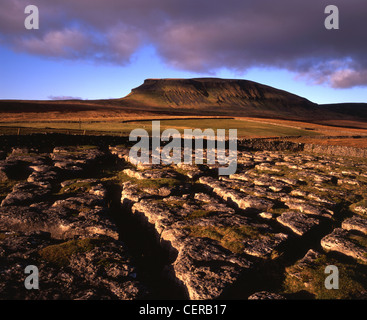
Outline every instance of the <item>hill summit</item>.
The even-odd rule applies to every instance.
[[[33,120],[36,114],[38,118],[42,115],[48,119],[54,118],[56,119],[93,118],[100,116],[104,118],[127,117],[146,115],[189,116],[206,116],[247,117],[285,119],[345,126],[348,121],[353,121],[347,125],[359,127],[362,121],[364,127],[367,120],[367,103],[344,103],[319,105],[297,95],[269,86],[248,80],[212,78],[194,78],[192,79],[146,79],[143,84],[133,89],[126,97],[115,99],[85,100],[0,100],[0,112],[2,119],[23,120],[29,116]]]
[[[148,79],[140,86],[132,90],[130,94],[122,99],[123,103],[132,106],[138,106],[143,108],[162,109],[169,109],[172,111],[190,111],[201,114],[231,115],[260,116],[281,116],[289,118],[303,118],[311,112],[318,112],[318,105],[306,99],[288,92],[248,80],[209,78],[195,78],[193,79]]]

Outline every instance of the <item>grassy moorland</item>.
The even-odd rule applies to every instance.
[[[367,123],[362,121],[332,121],[323,124],[319,123],[313,123],[301,121],[295,121],[276,119],[267,119],[242,117],[237,119],[263,124],[274,124],[295,129],[306,130],[309,134],[300,134],[299,137],[286,138],[288,140],[299,143],[308,143],[320,145],[326,145],[343,146],[359,148],[367,148]],[[313,130],[314,135],[310,134]]]
[[[216,130],[219,129],[225,129],[227,134],[229,129],[237,129],[238,137],[273,137],[296,136],[315,136],[320,134],[312,130],[303,129],[279,124],[263,123],[245,120],[227,119],[181,119],[175,120],[171,119],[160,121],[160,127],[162,131],[169,128],[173,128],[183,133],[185,129],[199,129],[203,130],[209,128]],[[151,135],[152,125],[151,120],[147,121],[126,122],[116,121],[101,121],[97,122],[85,121],[66,121],[64,122],[60,121],[14,122],[4,123],[0,124],[0,133],[26,134],[32,132],[58,132],[67,131],[70,133],[107,133],[123,135],[128,135],[134,128],[141,128],[147,130]]]
[[[145,129],[151,135],[152,120],[160,120],[160,124],[161,132],[166,129],[171,128],[177,129],[181,133],[186,129],[203,129],[211,128],[215,130],[220,129],[225,129],[228,137],[228,129],[237,129],[237,134],[239,138],[266,138],[281,137],[288,140],[299,143],[308,143],[320,145],[330,145],[345,146],[359,148],[367,148],[367,128],[363,129],[363,123],[359,123],[359,128],[352,126],[346,126],[346,127],[297,121],[274,119],[267,119],[246,117],[226,118],[218,118],[195,117],[149,114],[132,114],[128,117],[108,118],[98,117],[94,118],[94,120],[77,118],[78,114],[68,120],[57,120],[53,118],[46,120],[38,118],[31,118],[14,121],[6,121],[2,120],[0,123],[0,134],[21,135],[36,133],[57,133],[95,135],[109,135],[128,136],[133,129],[138,128]]]
[[[130,94],[121,99],[44,101],[10,100],[0,100],[0,134],[25,134],[51,132],[75,134],[102,134],[127,136],[134,128],[142,128],[151,133],[151,120],[161,120],[161,130],[172,128],[177,129],[182,133],[184,129],[227,129],[237,129],[238,137],[248,138],[299,137],[297,142],[307,142],[332,143],[358,147],[367,147],[367,138],[356,140],[353,136],[367,136],[367,104],[359,103],[320,105],[285,91],[250,81],[233,79],[200,78],[198,79],[148,79],[140,86],[132,90]],[[334,140],[322,140],[322,136],[335,136]]]

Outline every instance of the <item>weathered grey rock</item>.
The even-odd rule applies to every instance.
[[[195,199],[205,203],[209,203],[213,201],[213,200],[216,201],[211,196],[205,193],[199,192],[201,193],[195,193],[194,197]],[[216,202],[218,202],[217,200]]]
[[[2,277],[0,284],[0,299],[37,300],[80,299],[84,300],[103,299],[140,299],[146,296],[148,292],[146,288],[138,278],[137,272],[123,243],[105,238],[100,240],[96,239],[90,239],[86,246],[82,246],[84,239],[61,243],[51,238],[50,234],[41,232],[24,234],[7,232],[2,234],[2,239],[0,243],[0,270]],[[28,290],[24,289],[25,269],[29,265],[35,265],[39,271],[39,290]],[[61,250],[65,250],[62,262],[54,259],[53,248]],[[81,245],[78,250],[73,249],[79,242]]]
[[[196,179],[204,175],[206,170],[202,168],[204,167],[202,166],[200,167],[196,165],[186,164],[182,162],[183,163],[178,163],[177,166],[180,170],[184,172],[184,174],[190,178],[191,179]]]
[[[281,171],[282,170],[278,168],[274,166],[273,166],[269,163],[262,163],[257,165],[256,164],[255,169],[258,170],[263,171],[274,172],[276,173]]]
[[[286,183],[278,181],[274,181],[276,182],[272,182],[272,183],[269,187],[269,189],[273,191],[274,192],[281,192],[288,188],[288,185]]]
[[[272,185],[273,183],[269,176],[255,176],[253,180],[253,183],[257,186],[263,186],[268,187]]]
[[[172,178],[176,178],[179,176],[178,175],[175,171],[171,170],[152,170],[138,171],[131,169],[126,169],[122,172],[130,177],[135,178],[140,180],[145,179],[155,179]]]
[[[288,185],[295,186],[299,184],[299,180],[297,179],[285,177],[279,177],[277,178],[276,179],[276,180],[281,181],[288,184]]]
[[[237,173],[229,175],[230,180],[231,179],[244,181],[248,181],[252,180],[250,176],[246,175],[246,172],[242,173]]]
[[[36,152],[36,150],[27,148],[28,147],[12,147],[11,149],[11,153],[14,154],[22,154],[26,153],[26,154],[30,152]]]
[[[283,296],[279,294],[266,291],[260,291],[262,292],[257,292],[248,297],[249,300],[285,300],[287,299]]]
[[[20,183],[14,186],[13,191],[9,194],[6,197],[2,202],[0,206],[24,205],[33,203],[41,200],[48,196],[51,192],[51,187],[48,183],[43,183],[23,182],[25,183]]]
[[[197,194],[194,199],[183,201],[182,206],[169,206],[170,201],[180,201],[175,197],[167,198],[167,201],[158,202],[148,199],[143,199],[132,206],[132,213],[135,215],[149,227],[155,230],[158,242],[171,253],[174,262],[171,268],[172,272],[182,283],[187,290],[191,299],[205,299],[218,297],[236,281],[247,264],[242,258],[244,265],[235,265],[234,261],[241,256],[225,249],[221,243],[214,239],[209,238],[210,231],[214,228],[218,230],[235,230],[244,226],[248,231],[248,235],[243,234],[243,241],[238,244],[243,246],[243,253],[263,258],[269,257],[287,238],[286,234],[272,233],[268,225],[252,223],[247,217],[235,214],[234,210],[225,206],[213,198],[212,201],[202,194]],[[198,209],[206,215],[195,217],[190,215]],[[205,236],[205,230],[209,230],[208,236]],[[220,253],[220,259],[214,253]],[[194,201],[205,202],[200,204]]]
[[[35,150],[32,151],[34,152],[23,152],[21,151],[17,152],[13,152],[6,158],[6,162],[10,164],[11,163],[22,163],[28,165],[26,166],[37,165],[43,165],[47,163],[49,159],[48,155],[44,154],[40,154]]]
[[[178,253],[177,258],[173,265],[173,275],[180,281],[187,291],[190,299],[195,300],[201,300],[214,299],[222,296],[226,291],[229,288],[251,267],[251,263],[244,258],[230,252],[209,239],[198,238],[196,239],[190,239],[184,242]]]
[[[321,203],[319,204],[330,208],[332,208],[336,206],[336,202],[330,200],[322,197],[319,195],[311,192],[307,192],[303,190],[299,189],[293,189],[289,194],[296,197],[303,197],[303,198],[312,200],[313,202],[315,201]]]
[[[289,267],[287,270],[287,274],[289,277],[297,279],[297,280],[303,282],[306,288],[310,285],[307,281],[307,278],[303,276],[303,272],[309,268],[311,268],[315,265],[315,261],[322,255],[320,253],[312,249],[310,249],[303,258],[297,261],[291,269]],[[309,279],[308,281],[312,281],[312,279]]]
[[[79,165],[79,166],[74,163],[75,162],[63,161],[56,161],[54,165],[55,167],[60,169],[64,171],[67,171],[71,173],[79,173],[83,171],[83,167]]]
[[[129,162],[129,156],[130,148],[128,148],[124,146],[111,146],[110,145],[109,150],[111,154],[116,156],[121,159],[126,160],[124,161]]]
[[[321,174],[317,174],[313,172],[311,175],[311,178],[317,183],[329,183],[337,180],[333,177],[333,176]],[[324,168],[323,168],[324,170],[326,169]]]
[[[275,250],[281,245],[288,239],[288,235],[281,233],[273,233],[267,236],[261,235],[256,239],[249,239],[243,242],[244,244],[244,253],[261,258],[265,259],[271,257]]]
[[[297,197],[301,197],[306,198],[308,194],[309,193],[305,191],[300,189],[296,189],[292,190],[289,194],[292,196]]]
[[[58,200],[51,206],[54,207],[62,207],[67,208],[73,210],[81,211],[91,209],[91,208],[102,207],[105,205],[105,201],[102,197],[91,194],[83,194],[81,195],[76,195],[63,200]]]
[[[195,198],[189,200],[186,196],[181,197],[172,197],[166,198],[162,201],[157,201],[154,199],[143,199],[133,205],[131,209],[133,214],[137,215],[141,220],[151,224],[159,235],[163,237],[162,233],[165,229],[170,228],[179,221],[181,229],[192,225],[203,226],[209,226],[211,225],[218,226],[222,225],[223,220],[227,226],[227,224],[234,225],[238,224],[239,225],[246,224],[248,220],[247,218],[239,215],[235,215],[233,209],[226,206],[215,199],[211,197],[211,201],[203,202],[194,197]],[[199,216],[195,216],[195,212],[199,214]]]
[[[126,182],[122,184],[123,188],[121,195],[121,202],[123,206],[129,207],[133,205],[134,203],[138,202],[142,199],[145,198],[150,197],[153,195],[147,193],[140,190],[136,185],[129,181]]]
[[[123,300],[133,300],[143,298],[147,293],[147,289],[140,283],[136,280],[137,274],[137,270],[132,264],[131,258],[125,246],[122,242],[112,241],[108,241],[98,246],[87,252],[83,253],[77,253],[71,257],[69,266],[74,274],[83,275],[83,278],[95,287],[101,287],[106,289],[118,299]]]
[[[204,203],[205,204],[201,204],[200,202],[198,209],[200,210],[201,209],[205,211],[212,212],[214,213],[215,212],[222,214],[227,213],[234,215],[235,214],[235,210],[233,208],[229,207],[225,204],[220,202],[216,199],[210,196],[211,200],[207,202],[203,201]],[[197,199],[196,196],[195,199]],[[185,203],[184,206],[185,208]]]
[[[229,177],[217,175],[218,163],[211,165],[196,165],[130,164],[129,147],[111,147],[108,154],[96,148],[84,147],[56,147],[50,155],[40,153],[36,150],[16,150],[9,156],[0,156],[0,180],[12,180],[2,184],[1,198],[5,201],[0,208],[0,228],[19,236],[12,248],[9,239],[2,243],[11,233],[0,233],[0,273],[6,280],[24,277],[24,268],[18,268],[17,263],[38,263],[42,268],[42,277],[48,277],[47,290],[26,298],[75,299],[138,299],[143,292],[128,254],[115,240],[119,238],[119,232],[106,207],[113,202],[118,187],[116,171],[123,171],[131,180],[122,184],[121,201],[123,205],[123,224],[135,217],[141,221],[150,246],[152,232],[156,237],[156,245],[160,245],[167,256],[167,265],[162,274],[169,275],[185,289],[191,299],[215,299],[225,297],[239,281],[246,286],[246,273],[259,264],[261,270],[272,266],[270,261],[284,254],[293,253],[292,234],[303,237],[323,223],[328,226],[341,224],[342,229],[336,229],[321,240],[324,251],[334,251],[352,257],[350,264],[362,268],[361,263],[366,263],[366,227],[364,217],[367,211],[361,199],[365,197],[366,173],[367,167],[357,160],[353,162],[346,158],[335,159],[261,150],[256,152],[238,151],[238,171]],[[106,243],[69,256],[67,266],[55,268],[49,261],[40,259],[39,252],[44,246],[61,245],[72,239],[79,240],[105,237],[109,239]],[[115,161],[111,170],[116,176],[100,180],[100,163],[106,172],[106,159]],[[270,292],[256,292],[248,299],[282,299],[281,295]],[[310,251],[300,262],[319,268],[317,253]],[[349,207],[357,215],[345,219],[339,210],[354,201],[361,201]],[[17,287],[0,281],[0,294],[17,292]],[[176,179],[166,184],[144,182],[150,179],[168,179]],[[39,236],[22,236],[25,231],[37,231]],[[322,260],[330,257],[342,261],[340,255],[322,255]],[[13,180],[23,181],[9,193]],[[250,278],[245,292],[254,292]],[[134,241],[134,230],[128,230],[128,236]],[[7,254],[11,257],[12,267],[6,264]],[[307,272],[298,271],[300,282]],[[150,253],[138,253],[144,260]],[[107,193],[106,184],[111,185],[111,193]],[[98,171],[98,179],[86,179],[92,177]],[[126,213],[133,215],[125,221]],[[279,233],[287,227],[290,232]],[[47,237],[39,231],[50,233]],[[290,211],[283,212],[287,205]]]
[[[67,180],[60,183],[61,188],[60,192],[64,194],[79,194],[87,193],[103,200],[107,197],[107,190],[105,186],[97,179],[73,179],[71,180]]]
[[[148,187],[141,188],[144,192],[149,194],[153,196],[167,197],[167,196],[171,195],[172,191],[173,191],[172,188],[166,187],[164,186],[160,188]]]
[[[355,230],[364,233],[366,236],[367,234],[367,219],[357,215],[352,216],[354,217],[348,218],[342,222],[342,228],[348,230]]]
[[[98,197],[102,199],[106,199],[107,195],[107,189],[102,185],[104,184],[99,183],[98,184],[91,186],[90,190],[89,191],[90,194]]]
[[[362,204],[357,204],[353,205],[353,206],[352,210],[359,214],[367,216],[367,206],[366,206]]]
[[[60,169],[67,174],[78,174],[102,161],[106,158],[106,154],[102,151],[97,148],[90,148],[68,147],[56,147],[53,151],[50,156],[54,162],[54,166]]]
[[[7,181],[9,178],[7,174],[4,170],[3,167],[0,166],[0,182]]]
[[[39,166],[27,179],[27,182],[34,183],[43,184],[47,183],[50,184],[54,184],[58,181],[59,177],[59,173],[56,171],[54,167],[50,166],[42,166],[42,170]]]
[[[338,185],[346,185],[344,184],[351,185],[358,185],[356,186],[360,185],[360,182],[358,180],[354,179],[346,178],[341,178],[343,179],[338,179]]]
[[[333,251],[338,252],[347,256],[349,256],[365,264],[367,263],[367,248],[360,245],[356,243],[356,240],[353,241],[353,237],[352,237],[350,232],[346,230],[339,228],[335,228],[332,233],[322,238],[321,243],[322,248],[326,251]]]
[[[273,214],[269,212],[262,212],[258,214],[260,215],[259,216],[264,219],[270,220],[274,218],[274,214]]]
[[[311,192],[307,194],[307,198],[318,202],[322,205],[326,206],[328,208],[334,208],[337,204],[336,202],[325,198]]]
[[[51,171],[56,170],[53,167],[53,166],[45,164],[41,164],[37,165],[32,165],[28,167],[35,172],[47,172],[51,170]]]
[[[304,200],[295,198],[291,198],[289,199],[284,199],[285,201],[284,202],[286,206],[288,206],[289,209],[299,211],[302,213],[330,218],[334,215],[333,211],[324,207],[317,203],[313,203],[309,201],[307,202]]]
[[[227,188],[225,183],[221,182],[210,177],[201,177],[199,180],[200,183],[204,184],[209,187],[211,191],[221,197],[225,201],[230,204],[232,204],[243,210],[250,209],[254,209],[264,211],[271,209],[275,204],[270,200],[245,194],[236,190],[231,189]]]
[[[38,213],[36,209],[28,206],[7,206],[0,208],[0,218],[1,226],[7,230],[28,232],[41,231],[46,231],[43,229],[47,229],[47,225],[53,225],[53,217]]]
[[[310,217],[310,216],[299,212],[295,212],[291,211],[290,212],[286,212],[282,213],[282,215],[277,218],[277,221],[284,226],[289,228],[296,234],[300,236],[302,236],[314,228],[318,226],[320,222],[318,219]]]
[[[157,203],[152,200],[147,199],[143,199],[138,202],[132,205],[131,211],[135,215],[142,221],[148,223],[153,226],[157,234],[160,235],[164,229],[176,222],[179,221],[189,214],[188,212],[177,207],[169,207],[162,202]]]
[[[221,185],[225,185],[228,188],[230,188],[238,190],[245,192],[249,192],[250,193],[253,189],[255,187],[253,181],[252,183],[252,179],[245,180],[241,179],[242,180],[237,179],[233,179],[229,177],[224,176],[220,176],[219,179]]]
[[[90,209],[79,212],[78,210],[73,210],[64,207],[50,208],[45,204],[41,204],[24,207],[25,206],[7,206],[0,209],[0,224],[5,228],[9,230],[25,232],[36,232],[40,231],[50,233],[54,239],[65,239],[72,238],[76,236],[89,237],[104,235],[116,239],[120,237],[116,226],[110,218],[105,209]]]

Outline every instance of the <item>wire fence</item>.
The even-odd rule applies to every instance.
[[[101,135],[124,136],[128,136],[128,133],[124,131],[100,131],[96,130],[74,129],[52,128],[37,128],[27,127],[5,126],[0,126],[0,135],[19,135],[40,134],[57,133],[61,134],[74,135]]]

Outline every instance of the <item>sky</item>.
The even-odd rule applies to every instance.
[[[318,103],[367,102],[367,0],[255,0],[42,0],[1,0],[0,21],[0,99],[46,100],[51,99],[106,99],[123,97],[148,78],[181,78],[214,77],[251,80],[291,92]],[[325,8],[331,4],[339,8],[339,29],[326,30],[324,23],[330,14],[325,13]],[[27,30],[24,22],[30,14],[24,11],[29,4],[37,6],[39,13],[39,28]]]

